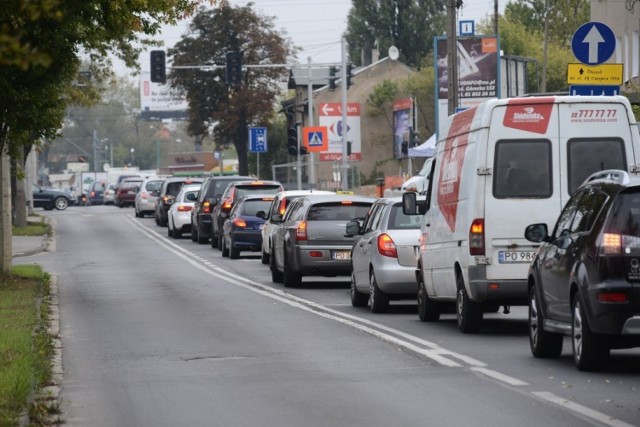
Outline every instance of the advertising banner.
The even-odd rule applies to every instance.
[[[336,161],[342,159],[342,136],[345,131],[347,135],[347,141],[351,141],[351,147],[352,151],[349,160],[361,160],[362,156],[361,151],[361,108],[359,103],[347,103],[347,124],[342,124],[342,107],[341,103],[321,103],[318,110],[320,126],[326,127],[327,131],[328,147],[326,151],[319,153],[319,159],[322,161]]]
[[[411,137],[411,129],[413,121],[413,108],[414,104],[412,98],[405,98],[394,102],[393,109],[393,125],[394,129],[393,142],[393,158],[396,160],[403,159],[407,157],[408,150]]]

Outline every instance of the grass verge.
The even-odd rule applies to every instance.
[[[23,227],[12,226],[12,234],[18,236],[41,236],[49,234],[49,225],[42,218],[41,221],[28,221],[27,226]]]
[[[10,274],[0,273],[0,426],[19,425],[21,417],[28,412],[30,425],[42,425],[38,420],[44,415],[35,400],[36,392],[51,381],[51,367],[50,360],[53,350],[52,338],[47,334],[47,319],[49,295],[50,276],[37,265],[15,265]]]

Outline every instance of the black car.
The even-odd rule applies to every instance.
[[[65,210],[69,205],[73,205],[75,203],[75,199],[68,193],[64,191],[52,189],[44,189],[33,183],[32,191],[33,203],[33,207],[41,207],[47,210],[51,210],[55,208],[59,210]]]
[[[167,214],[169,209],[173,203],[180,190],[184,184],[195,183],[201,183],[205,180],[202,178],[180,177],[171,177],[164,180],[160,189],[156,202],[154,214],[155,221],[158,226],[167,226],[168,217]]]
[[[248,195],[260,194],[269,195],[275,195],[284,189],[278,181],[265,181],[252,178],[252,181],[241,181],[230,183],[219,200],[218,200],[213,209],[212,216],[211,247],[222,249],[222,226],[229,213],[239,198]]]
[[[529,337],[531,351],[535,357],[560,357],[564,334],[571,337],[574,361],[579,370],[596,370],[605,368],[611,349],[640,347],[640,178],[630,178],[626,171],[606,170],[592,175],[570,198],[560,214],[552,234],[549,234],[545,223],[528,225],[525,232],[526,239],[535,242],[544,242],[531,265],[528,278],[529,294]]]
[[[100,205],[104,203],[103,195],[106,188],[105,183],[100,181],[96,181],[91,184],[88,193],[88,204],[93,205]]]
[[[202,244],[207,243],[211,235],[211,217],[214,205],[221,196],[228,185],[233,182],[251,180],[255,178],[247,176],[239,176],[216,176],[206,178],[203,183],[197,199],[191,212],[191,237],[192,241]]]

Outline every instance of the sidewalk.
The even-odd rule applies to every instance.
[[[48,236],[44,235],[42,236],[12,236],[12,258],[34,255],[43,252],[48,251],[52,243],[52,238]],[[30,221],[39,221],[41,218],[29,218]]]

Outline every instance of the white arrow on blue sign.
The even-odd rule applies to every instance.
[[[254,153],[267,152],[267,127],[249,127],[249,152]]]
[[[577,29],[574,34],[572,40],[572,49],[574,54],[579,61],[585,64],[595,65],[603,63],[608,60],[615,51],[616,43],[615,35],[609,26],[600,22],[588,22]]]

